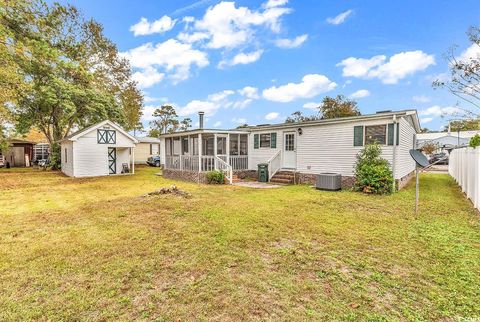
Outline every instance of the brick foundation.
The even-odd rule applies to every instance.
[[[256,170],[234,170],[233,173],[235,175],[240,179],[243,180],[257,180],[258,178],[258,174]]]
[[[177,180],[188,181],[198,183],[206,183],[206,177],[205,173],[201,173],[194,171],[177,170],[169,169],[163,169],[162,174],[164,178]]]

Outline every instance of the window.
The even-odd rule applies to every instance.
[[[64,151],[65,163],[69,162],[68,161],[67,147],[66,149],[65,147]]]
[[[240,155],[248,155],[248,135],[246,135],[242,134],[241,136],[240,134]]]
[[[219,155],[223,155],[227,154],[226,145],[226,137],[217,137],[217,154]]]
[[[288,134],[285,134],[285,151],[294,151],[295,149],[295,135],[292,133]]]
[[[270,146],[271,134],[269,133],[265,134],[260,134],[260,147],[263,147],[270,148]]]
[[[189,146],[188,137],[186,138],[182,138],[182,148],[183,154],[188,154],[189,152]]]
[[[375,142],[376,142],[381,145],[385,145],[386,143],[386,125],[377,125],[373,126],[365,126],[365,144],[371,144]]]
[[[112,130],[101,129],[97,130],[97,140],[98,144],[115,144],[116,142],[116,131]]]

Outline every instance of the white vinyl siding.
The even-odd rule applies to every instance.
[[[69,176],[74,176],[73,163],[74,159],[73,158],[73,146],[72,142],[66,141],[61,143],[61,149],[61,168],[62,172]],[[65,153],[67,154],[65,159]]]
[[[283,148],[283,140],[282,131],[274,131],[270,130],[268,131],[257,131],[259,132],[254,131],[250,134],[248,139],[249,141],[248,153],[249,163],[249,169],[253,170],[257,170],[258,164],[260,163],[264,163],[270,159],[278,151]],[[254,150],[254,135],[259,133],[259,146],[260,144],[260,140],[261,134],[270,134],[272,133],[276,133],[276,148],[264,147],[260,147]]]
[[[135,152],[135,163],[138,164],[146,164],[147,159],[152,156],[159,155],[159,151],[160,143],[153,143],[141,142],[136,145]]]
[[[407,116],[400,119],[399,123],[400,133],[399,142],[399,146],[397,146],[395,177],[397,179],[404,177],[410,173],[415,170],[415,163],[411,157],[409,151],[410,149],[414,148],[414,140],[416,132],[411,122],[411,116]]]

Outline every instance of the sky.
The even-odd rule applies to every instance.
[[[323,97],[341,94],[357,101],[363,115],[382,110],[417,109],[423,127],[433,130],[440,130],[457,110],[457,104],[465,105],[446,90],[432,88],[432,80],[448,77],[448,65],[443,55],[455,44],[458,57],[477,55],[480,51],[469,43],[466,34],[469,27],[480,23],[480,2],[476,0],[452,1],[359,1],[271,0],[260,1],[168,0],[135,1],[127,0],[80,0],[70,2],[90,17],[103,24],[106,36],[116,43],[121,54],[130,60],[134,72],[133,76],[145,95],[143,124],[148,129],[154,108],[168,103],[174,106],[181,118],[191,117],[194,127],[198,124],[197,111],[206,112],[206,128],[232,128],[245,123],[250,125],[283,122],[292,112],[299,111],[307,115],[313,114]]]

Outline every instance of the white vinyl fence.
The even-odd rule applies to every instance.
[[[480,209],[480,147],[475,149],[470,147],[468,148],[455,149],[450,153],[449,162],[449,173],[459,185],[468,198],[469,198],[477,209]]]

